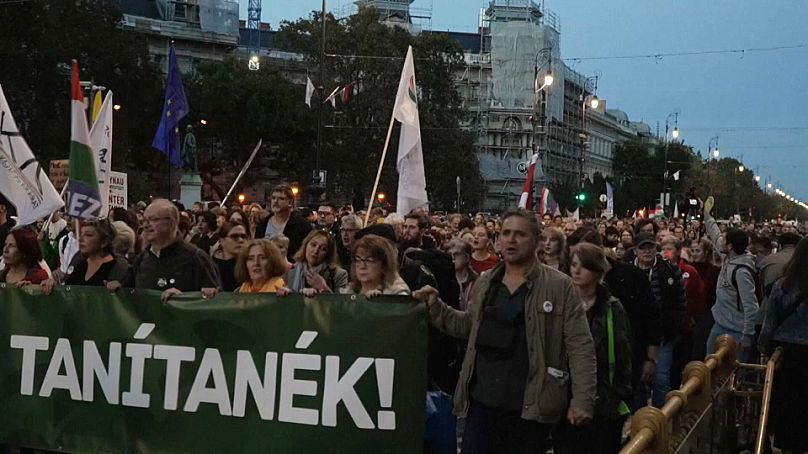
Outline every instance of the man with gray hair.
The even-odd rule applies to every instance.
[[[352,248],[356,240],[355,236],[357,232],[363,228],[362,221],[359,217],[353,214],[347,214],[341,218],[339,231],[340,235],[337,242],[337,250],[341,266],[347,270],[351,270],[352,258]]]
[[[164,302],[174,295],[184,292],[201,291],[204,298],[212,298],[217,294],[220,286],[220,278],[216,267],[208,255],[196,247],[185,242],[179,235],[178,229],[179,219],[179,211],[173,203],[165,199],[155,199],[145,210],[143,218],[143,240],[148,246],[135,260],[129,272],[122,282],[114,281],[107,283],[107,288],[112,292],[117,291],[120,287],[161,290],[161,297]]]

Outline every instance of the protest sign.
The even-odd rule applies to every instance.
[[[198,294],[185,294],[163,305],[159,292],[122,290],[110,295],[105,289],[84,287],[58,288],[50,297],[0,283],[0,444],[73,452],[361,452],[410,453],[422,450],[425,408],[427,319],[424,307],[403,296],[368,299],[333,294],[308,300],[299,295],[279,298],[272,294],[223,294],[207,301]]]
[[[128,183],[127,174],[122,172],[110,171],[108,185],[109,195],[108,199],[110,208],[121,208],[128,209]]]

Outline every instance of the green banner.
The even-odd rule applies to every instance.
[[[421,451],[425,412],[427,320],[424,307],[405,297],[379,297],[369,301],[362,297],[331,295],[308,299],[297,296],[223,294],[207,301],[198,294],[183,294],[163,305],[158,292],[123,290],[113,296],[100,288],[59,288],[50,296],[41,295],[38,286],[21,290],[0,283],[0,444],[73,452],[293,452],[412,453]]]

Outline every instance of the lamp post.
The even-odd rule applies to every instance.
[[[679,137],[678,120],[678,112],[673,112],[666,117],[665,128],[664,167],[662,197],[661,203],[664,213],[665,207],[665,195],[667,191],[668,163],[668,149],[669,145],[668,136],[671,118],[675,121],[673,123],[674,127],[671,133],[672,138],[677,142]]]
[[[717,160],[720,155],[719,146],[719,136],[715,134],[708,143],[707,168],[707,176],[708,188],[712,193],[712,186],[710,182],[710,175],[711,159]]]
[[[547,117],[546,113],[547,95],[547,90],[554,82],[554,77],[552,71],[552,47],[546,47],[539,50],[535,55],[534,76],[533,88],[534,92],[533,115],[532,121],[533,131],[533,154],[539,154],[541,165],[544,166],[547,159]],[[540,72],[546,64],[547,69],[540,80]],[[539,58],[543,56],[546,56],[546,62],[540,64]],[[539,130],[539,125],[541,125],[541,133]],[[545,175],[544,170],[541,175]]]
[[[581,131],[579,135],[581,142],[581,149],[578,161],[578,177],[580,189],[583,189],[584,173],[583,169],[588,149],[588,136],[586,126],[586,111],[588,106],[591,109],[597,109],[601,102],[596,95],[598,76],[596,75],[585,78],[581,88],[581,93],[579,100],[582,106],[582,112]],[[586,95],[586,89],[592,82],[593,89],[591,94]]]

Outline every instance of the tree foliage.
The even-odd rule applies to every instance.
[[[665,213],[672,215],[674,205],[678,202],[681,214],[691,194],[703,200],[711,194],[715,197],[716,203],[713,212],[718,218],[728,218],[737,213],[745,219],[772,219],[780,215],[792,218],[804,214],[804,210],[778,196],[765,192],[750,169],[738,170],[742,163],[732,158],[706,161],[690,147],[675,143],[655,145],[641,142],[629,142],[617,146],[614,156],[615,202],[617,216],[630,215],[638,208],[655,208],[664,187],[671,195],[670,205]],[[668,179],[664,178],[667,160]],[[673,177],[678,170],[679,180]]]
[[[419,109],[427,186],[433,208],[451,208],[456,198],[456,177],[461,176],[462,197],[467,206],[475,206],[481,194],[482,181],[471,135],[460,127],[467,113],[454,86],[453,72],[463,61],[462,49],[443,35],[424,33],[415,37],[398,27],[389,27],[379,22],[377,12],[371,8],[361,8],[359,13],[343,21],[336,21],[331,15],[326,16],[326,51],[340,56],[326,56],[323,68],[323,80],[312,76],[326,96],[334,87],[357,83],[356,93],[347,105],[338,104],[336,110],[325,104],[322,163],[331,177],[332,189],[338,189],[356,204],[363,204],[369,196],[387,133],[404,56],[409,44],[414,48],[416,77],[419,90]],[[276,43],[280,48],[301,52],[313,67],[320,66],[322,22],[320,15],[315,13],[311,18],[282,24]],[[396,160],[398,131],[397,126],[391,138],[380,185],[381,190],[394,200],[397,186]],[[381,58],[355,57],[351,56],[373,56]]]
[[[159,119],[162,100],[162,80],[149,60],[145,36],[118,29],[121,15],[109,1],[78,0],[65,2],[33,0],[25,2],[0,2],[0,60],[3,64],[0,81],[22,133],[40,160],[66,158],[69,153],[70,119],[70,61],[78,59],[82,78],[113,90],[115,103],[123,108],[115,114],[113,169],[132,166],[149,169],[152,155],[150,144]]]

